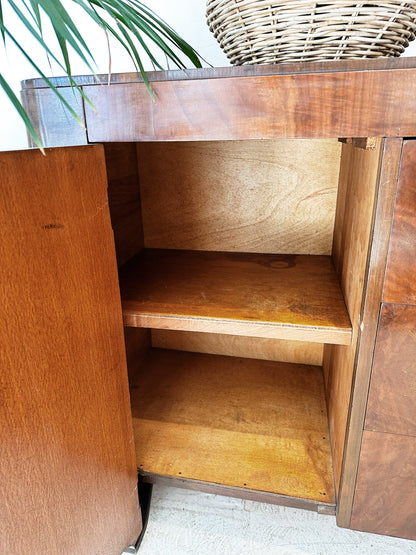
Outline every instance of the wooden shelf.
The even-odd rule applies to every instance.
[[[143,251],[122,268],[120,279],[124,324],[130,326],[183,330],[296,340],[347,345],[351,342],[351,325],[330,256],[252,254],[148,249]]]
[[[322,371],[321,367],[164,350],[152,349],[143,364],[141,373],[131,383],[131,396],[137,467],[146,475],[186,479],[307,500],[316,504],[334,503],[333,475]]]

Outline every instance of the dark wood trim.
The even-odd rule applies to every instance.
[[[147,483],[158,484],[209,493],[267,503],[318,512],[320,514],[335,515],[335,504],[329,503],[325,503],[309,500],[297,498],[292,498],[287,496],[266,492],[234,487],[188,479],[178,478],[143,472],[139,472],[139,479]]]
[[[361,444],[374,349],[387,255],[392,222],[398,175],[402,149],[402,139],[385,139],[381,161],[378,196],[375,207],[372,243],[369,252],[368,266],[366,274],[366,289],[361,312],[361,321],[355,363],[355,368],[344,452],[342,472],[337,513],[337,522],[339,526],[349,528],[357,475]]]
[[[150,82],[210,79],[257,76],[281,75],[311,73],[358,72],[374,70],[381,71],[396,69],[416,69],[416,57],[390,58],[383,57],[375,59],[363,59],[317,62],[306,62],[258,65],[231,66],[195,69],[183,69],[160,71],[150,71],[146,74]],[[92,75],[74,76],[75,83],[80,86],[85,85],[105,85],[109,82],[107,74],[100,74],[96,76]],[[142,83],[143,79],[140,74],[132,72],[130,73],[116,73],[110,75],[110,83]],[[21,85],[23,90],[37,88],[49,88],[43,79],[36,78],[22,81]],[[49,80],[57,87],[69,87],[70,83],[68,77],[53,77]]]

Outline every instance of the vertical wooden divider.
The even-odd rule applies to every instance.
[[[343,145],[340,173],[339,192],[334,234],[333,257],[353,327],[353,340],[351,346],[324,346],[324,369],[327,393],[328,412],[338,504],[338,525],[348,527],[350,521],[369,380],[383,281],[402,143],[401,139],[378,139],[375,150],[363,150],[350,145]]]
[[[108,191],[110,214],[115,241],[117,260],[119,267],[142,249],[144,244],[138,170],[136,143],[110,143],[104,145],[108,183]]]
[[[110,214],[116,249],[117,261],[119,268],[133,256],[142,250],[144,244],[139,180],[137,152],[137,143],[109,143],[104,145],[108,180],[108,191]],[[150,330],[138,328],[125,328],[125,344],[129,376],[134,375],[139,369],[143,355],[150,346]]]
[[[375,150],[369,151],[354,147],[350,144],[344,144],[342,150],[338,196],[334,231],[333,250],[333,258],[353,327],[353,338],[351,346],[324,346],[324,368],[328,407],[328,414],[332,445],[336,486],[338,492],[340,483],[345,433],[347,422],[357,340],[369,241],[371,230],[373,210],[379,171],[381,144],[380,139]]]

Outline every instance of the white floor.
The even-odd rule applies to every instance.
[[[271,555],[301,554],[328,555],[338,554],[383,555],[416,554],[416,541],[412,541],[352,531],[338,528],[335,523],[335,517],[322,515],[312,512],[281,507],[174,488],[159,486],[154,486],[148,527],[139,551],[139,555]]]

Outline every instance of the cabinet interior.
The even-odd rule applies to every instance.
[[[373,142],[370,151],[332,139],[106,144],[110,207],[119,268],[138,471],[146,481],[171,480],[177,485],[242,496],[334,513],[342,474],[342,459],[353,375],[355,350],[383,140]]]

